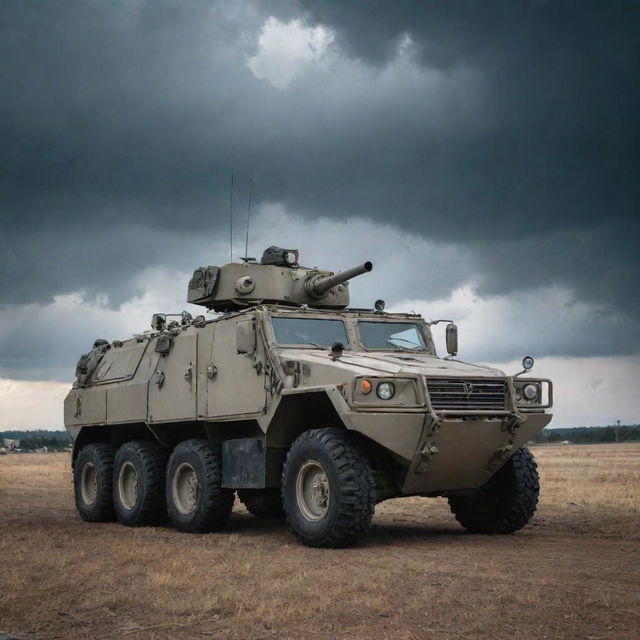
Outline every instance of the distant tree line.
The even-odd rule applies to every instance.
[[[534,440],[539,443],[569,441],[573,443],[608,443],[634,441],[640,441],[640,425],[621,425],[619,426],[591,427],[561,428],[546,428],[536,436]]]
[[[623,425],[619,426],[560,428],[546,428],[534,438],[535,443],[543,443],[569,441],[573,443],[612,443],[617,442],[640,441],[640,425]],[[62,449],[72,442],[71,438],[66,431],[35,430],[31,431],[9,430],[0,432],[0,438],[20,439],[20,449],[31,450],[46,447],[52,449]]]
[[[8,430],[0,432],[0,446],[2,438],[20,439],[20,449],[27,450],[32,450],[46,447],[50,449],[62,449],[72,442],[71,438],[66,431],[35,430],[31,431]]]

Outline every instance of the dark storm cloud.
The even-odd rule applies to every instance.
[[[529,268],[525,281],[533,285],[557,282],[573,287],[583,298],[608,303],[635,315],[640,312],[638,243],[640,239],[640,41],[640,5],[632,2],[492,2],[362,2],[338,3],[313,0],[299,4],[320,23],[330,25],[337,33],[340,46],[374,66],[383,66],[393,57],[401,34],[408,34],[416,45],[422,65],[448,73],[467,68],[480,71],[492,96],[477,119],[489,118],[499,125],[472,136],[459,136],[454,129],[423,139],[408,151],[417,175],[425,173],[423,187],[410,189],[422,206],[418,215],[405,214],[403,218],[438,236],[475,244],[488,276],[483,285],[486,292],[502,292],[523,287],[522,272],[513,265],[520,255]]]
[[[387,3],[303,3],[123,2],[2,2],[0,18],[0,190],[3,229],[0,238],[0,303],[43,301],[56,294],[80,290],[108,293],[116,304],[133,295],[129,277],[146,265],[183,262],[153,243],[150,230],[185,234],[226,231],[229,171],[254,178],[257,202],[281,202],[299,215],[343,218],[354,215],[394,224],[434,240],[459,243],[475,252],[483,292],[500,292],[555,283],[572,288],[581,299],[607,304],[638,319],[639,159],[639,5],[630,3]],[[272,12],[284,21],[296,17],[334,29],[338,54],[361,60],[332,74],[299,77],[282,92],[252,75],[245,62],[256,50],[258,30]],[[390,80],[386,75],[406,34],[411,38],[413,55],[424,76],[401,69]]]

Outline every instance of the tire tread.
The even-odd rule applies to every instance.
[[[167,465],[166,486],[166,494],[169,516],[176,529],[189,533],[203,533],[217,531],[225,526],[232,510],[234,499],[233,491],[222,488],[222,457],[221,446],[202,439],[191,439],[182,442],[176,446]],[[203,493],[204,499],[194,518],[188,521],[184,519],[172,503],[171,494],[171,482],[170,473],[173,467],[175,458],[189,453],[193,453],[198,457],[202,464],[205,476],[205,484],[208,490]]]
[[[166,521],[166,504],[164,498],[164,473],[167,457],[166,451],[155,441],[130,441],[123,444],[116,455],[116,467],[118,457],[129,451],[131,451],[137,459],[140,467],[139,471],[142,475],[143,488],[142,505],[133,513],[129,511],[125,512],[119,506],[116,499],[117,485],[117,479],[114,475],[114,486],[113,486],[115,510],[119,520],[124,524],[130,526],[137,526],[158,525]]]
[[[534,515],[537,507],[540,487],[536,461],[527,447],[519,448],[495,475],[495,485],[502,493],[498,508],[487,512],[475,512],[467,498],[449,497],[450,509],[457,521],[471,533],[509,534],[522,529]]]
[[[345,547],[353,545],[359,536],[369,528],[375,509],[375,484],[369,459],[350,441],[347,432],[334,428],[307,430],[294,442],[287,455],[283,471],[282,493],[283,505],[287,502],[285,476],[295,454],[296,449],[309,443],[317,443],[326,449],[331,455],[339,479],[340,507],[335,526],[320,539],[312,539],[297,531],[290,521],[290,527],[297,540],[306,546],[317,547]]]
[[[84,446],[80,451],[74,467],[74,488],[76,508],[81,518],[87,522],[110,522],[116,519],[113,505],[112,482],[115,454],[116,450],[114,446],[109,443],[92,443]],[[84,505],[82,501],[79,483],[83,459],[87,456],[91,458],[96,469],[96,473],[102,475],[102,481],[98,485],[98,493],[93,506]]]

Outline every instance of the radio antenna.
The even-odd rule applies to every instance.
[[[251,210],[252,196],[253,180],[254,179],[250,178],[250,184],[248,204],[248,209],[246,230],[245,249],[245,256],[244,261],[248,263],[248,246],[249,236],[250,222]]]
[[[234,178],[234,173],[232,170],[231,174],[230,195],[230,262],[233,262],[233,200]]]

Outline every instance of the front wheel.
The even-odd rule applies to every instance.
[[[539,478],[535,461],[529,450],[523,447],[517,450],[485,486],[469,495],[461,496],[450,496],[449,501],[450,509],[458,521],[468,530],[473,533],[502,534],[513,533],[526,525],[535,512],[539,494]]]
[[[283,470],[282,491],[283,506],[291,529],[298,541],[307,546],[316,547],[344,547],[352,545],[369,527],[375,509],[375,488],[373,474],[369,460],[349,438],[346,432],[336,429],[318,429],[305,432],[294,442],[287,456]]]

